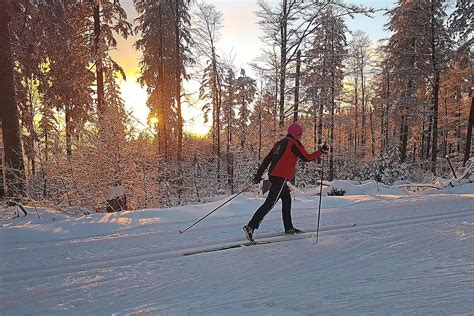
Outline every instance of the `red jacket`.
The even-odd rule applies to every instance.
[[[305,149],[303,145],[293,135],[289,134],[287,136],[276,143],[268,154],[264,159],[257,172],[257,177],[261,177],[268,166],[270,165],[268,175],[275,176],[291,180],[295,177],[295,169],[298,158],[300,158],[304,161],[311,161],[315,160],[321,156],[322,152],[319,150],[310,154]]]

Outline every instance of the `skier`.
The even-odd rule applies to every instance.
[[[295,178],[295,170],[298,157],[306,162],[315,160],[328,152],[328,147],[325,143],[318,151],[309,154],[300,141],[303,131],[302,127],[297,123],[292,123],[288,129],[288,134],[274,145],[272,149],[264,159],[252,181],[257,185],[262,179],[262,175],[270,164],[268,173],[271,186],[267,197],[265,201],[256,211],[249,223],[243,227],[246,236],[249,241],[254,242],[253,236],[254,230],[258,228],[265,215],[269,212],[280,198],[282,199],[282,214],[285,233],[290,234],[302,233],[303,232],[293,226],[291,216],[291,197],[287,182]]]

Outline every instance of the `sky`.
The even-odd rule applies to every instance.
[[[249,69],[248,64],[258,57],[264,45],[259,38],[262,34],[258,24],[258,19],[255,13],[258,9],[257,0],[207,0],[207,3],[214,4],[217,9],[223,13],[224,21],[221,38],[217,45],[221,56],[234,56],[237,68],[243,67]],[[135,35],[125,39],[117,37],[118,41],[117,48],[111,52],[112,57],[123,67],[128,79],[120,82],[121,91],[127,109],[132,112],[137,128],[144,129],[147,125],[147,118],[149,111],[146,105],[147,96],[146,90],[137,83],[137,79],[140,75],[139,63],[141,59],[141,53],[133,48],[134,43],[140,35]],[[370,39],[374,41],[388,37],[388,33],[384,28],[387,18],[382,11],[376,13],[373,18],[358,15],[354,19],[346,18],[347,25],[350,31],[362,30],[368,34]],[[183,112],[183,117],[185,121],[184,127],[185,131],[195,134],[204,135],[209,131],[209,125],[205,124],[199,106],[184,105]],[[368,6],[378,9],[392,8],[396,0],[346,0],[346,2]],[[133,21],[137,16],[132,0],[120,0],[127,13],[129,21]],[[268,0],[268,2],[276,5],[280,0]],[[193,87],[198,85],[190,85]]]

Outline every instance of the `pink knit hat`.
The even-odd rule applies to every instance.
[[[303,132],[303,130],[301,126],[297,123],[292,123],[288,128],[288,133],[291,134],[296,137],[296,136],[300,136]]]

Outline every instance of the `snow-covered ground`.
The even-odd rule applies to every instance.
[[[177,230],[184,228],[226,199],[207,204],[167,209],[152,209],[111,214],[97,214],[76,218],[42,211],[40,220],[34,211],[25,217],[0,223],[0,315],[80,314],[85,315],[181,315],[185,314],[226,315],[240,314],[357,315],[474,315],[474,184],[467,184],[453,188],[410,194],[372,182],[359,185],[349,182],[342,182],[337,185],[347,193],[341,197],[323,196],[319,242],[315,246],[312,232],[291,236],[274,236],[282,230],[280,202],[267,216],[256,234],[256,239],[279,241],[275,243],[188,255],[200,250],[209,250],[244,242],[242,227],[264,199],[251,194],[240,196],[201,223],[178,237]],[[315,230],[318,201],[316,190],[295,191],[293,203],[293,222],[296,227],[309,231]]]

